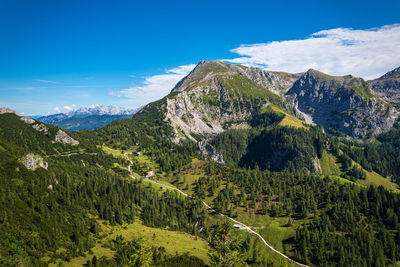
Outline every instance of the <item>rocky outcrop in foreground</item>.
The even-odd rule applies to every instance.
[[[225,164],[222,153],[215,150],[216,149],[209,144],[208,144],[207,140],[204,140],[197,143],[199,151],[204,155],[211,159],[210,160],[220,163]]]
[[[23,117],[20,118],[21,120],[28,124],[32,124],[35,123],[35,120],[32,119],[28,117],[23,116]]]
[[[63,144],[68,144],[74,146],[78,145],[79,143],[80,142],[76,140],[71,137],[64,132],[65,131],[59,130],[56,135],[55,137],[55,141],[58,142],[65,143]]]
[[[48,128],[43,124],[34,124],[32,127],[36,130],[40,132],[42,132],[46,134],[48,133]]]
[[[48,163],[44,161],[42,157],[41,156],[30,153],[23,157],[20,161],[28,170],[33,170],[33,171],[40,167],[46,169],[46,171],[48,167]]]

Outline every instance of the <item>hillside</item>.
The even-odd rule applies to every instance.
[[[87,257],[88,261],[93,257],[86,254],[97,242],[101,242],[106,236],[114,250],[113,240],[117,239],[121,250],[129,242],[136,243],[140,235],[125,236],[123,241],[117,236],[111,236],[103,229],[106,225],[112,233],[118,225],[129,225],[135,223],[136,227],[160,227],[175,230],[192,232],[194,222],[200,227],[205,217],[205,210],[194,200],[185,200],[167,192],[160,192],[128,178],[127,161],[104,153],[98,144],[92,133],[88,132],[77,135],[73,133],[67,133],[57,128],[25,117],[21,117],[9,110],[2,110],[0,117],[0,188],[0,207],[2,211],[0,219],[0,261],[2,266],[10,266],[22,264],[28,266],[43,266],[61,260],[68,262],[74,257]],[[171,251],[150,243],[146,243],[150,249],[161,249],[159,262],[166,260],[180,262],[182,258],[174,259]],[[191,250],[177,248],[176,252],[182,254]],[[112,256],[107,260],[111,265],[114,260],[112,254],[106,254]],[[198,261],[188,257],[187,261]],[[201,257],[206,260],[204,251]],[[186,242],[192,243],[189,238]]]
[[[311,90],[296,84],[300,79],[315,80],[315,88],[320,88],[327,96],[327,110],[335,108],[333,104],[329,106],[330,101],[336,101],[336,109],[340,110],[340,98],[346,96],[343,100],[344,106],[355,101],[345,102],[353,97],[359,101],[347,115],[354,119],[365,111],[370,117],[353,129],[354,134],[375,119],[373,114],[379,117],[381,110],[373,108],[368,112],[368,103],[382,103],[391,109],[395,108],[371,91],[367,84],[360,79],[349,76],[335,77],[313,71],[295,76],[288,86],[275,92],[249,79],[244,71],[247,67],[211,62],[201,62],[192,72],[176,86],[168,96],[146,106],[131,119],[112,123],[98,131],[105,143],[115,150],[122,149],[142,152],[132,158],[134,163],[148,170],[156,170],[154,177],[148,178],[169,184],[203,200],[217,210],[251,226],[271,244],[291,257],[303,263],[315,265],[359,266],[364,265],[383,266],[392,264],[398,247],[397,234],[399,209],[391,204],[398,201],[398,194],[391,192],[398,188],[398,140],[398,127],[395,122],[388,132],[371,134],[375,138],[364,140],[342,137],[345,132],[338,127],[328,134],[321,125],[308,124],[300,120],[307,115],[316,117],[316,113],[309,115],[302,111],[303,106],[290,106],[286,100],[292,98],[295,90]],[[249,264],[258,263],[260,258],[247,258]],[[212,119],[202,119],[198,117],[202,114]],[[314,108],[324,113],[323,106]],[[358,82],[366,87],[357,87]],[[338,121],[348,119],[343,116]]]

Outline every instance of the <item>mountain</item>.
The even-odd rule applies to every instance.
[[[400,114],[396,109],[371,90],[369,84],[361,78],[357,78],[350,75],[346,76],[332,76],[310,69],[297,80],[286,94],[287,99],[290,99],[294,105],[302,112],[310,116],[313,122],[324,127],[331,127],[348,135],[354,137],[363,137],[369,134],[374,135],[389,130]]]
[[[298,77],[298,75],[279,72],[268,72],[257,68],[253,68],[212,61],[201,61],[195,69],[174,88],[171,94],[164,99],[162,105],[165,110],[165,120],[169,121],[175,133],[177,140],[184,137],[194,140],[193,135],[211,135],[220,133],[227,129],[236,128],[249,128],[248,120],[253,114],[272,103],[281,106],[286,106],[281,97],[291,86]]]
[[[373,91],[380,95],[383,99],[387,101],[392,103],[399,104],[400,102],[400,67],[397,68],[387,73],[381,77],[374,80],[368,81]]]
[[[74,131],[80,130],[84,129],[91,130],[97,129],[113,121],[118,120],[130,118],[136,113],[137,109],[133,109],[117,107],[113,106],[95,106],[90,108],[82,107],[76,110],[65,113],[61,113],[45,116],[37,117],[36,119],[46,123],[52,124],[63,128],[67,130]]]
[[[149,104],[134,116],[147,122],[152,120],[164,123],[163,128],[169,139],[176,143],[188,140],[195,142],[199,150],[209,158],[221,163],[229,163],[244,167],[267,169],[278,171],[286,170],[297,171],[321,172],[320,145],[314,145],[324,142],[323,130],[340,137],[366,138],[376,136],[391,129],[400,114],[399,110],[372,90],[370,84],[361,78],[350,76],[333,76],[311,69],[304,73],[292,74],[262,70],[257,68],[212,61],[201,61],[190,74],[180,81],[173,89],[169,95],[158,101]],[[288,128],[296,129],[282,129],[281,126]],[[316,126],[322,127],[322,132]]]
[[[196,140],[195,136],[214,136],[228,129],[245,129],[250,127],[249,121],[269,105],[273,104],[288,114],[309,123],[314,123],[332,131],[352,137],[362,138],[368,136],[373,136],[389,130],[399,116],[400,112],[393,104],[371,89],[372,83],[350,75],[341,77],[328,75],[312,69],[304,73],[295,74],[267,71],[257,68],[212,61],[201,61],[192,72],[175,86],[170,95],[152,105],[157,105],[164,120],[168,122],[173,129],[176,143],[183,138]],[[392,87],[397,89],[395,81]],[[146,112],[146,107],[140,112]],[[389,73],[385,77],[394,75]]]

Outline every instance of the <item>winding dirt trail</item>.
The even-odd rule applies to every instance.
[[[300,266],[305,267],[309,267],[309,266],[298,262],[292,259],[286,255],[277,250],[267,243],[263,237],[258,233],[253,230],[248,226],[243,223],[217,211],[208,205],[206,202],[202,201],[203,205],[210,211],[226,218],[232,221],[237,224],[238,224],[244,227],[248,232],[257,236],[261,239],[263,243],[273,251],[284,258],[288,260],[288,261]],[[181,194],[187,197],[192,197],[187,194],[181,190],[164,184],[159,183],[156,181],[147,178],[146,181],[162,186],[169,189],[177,191]],[[131,167],[133,163],[129,158],[127,154],[125,152],[124,156],[125,155],[130,164],[128,168],[130,175],[133,179],[138,179],[132,175]]]

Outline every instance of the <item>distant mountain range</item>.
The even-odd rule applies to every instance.
[[[46,116],[39,116],[31,117],[45,123],[46,123],[58,126],[70,131],[75,131],[84,129],[88,130],[92,130],[97,129],[113,121],[118,120],[130,118],[136,113],[138,109],[132,109],[120,107],[110,106],[103,106],[99,105],[92,107],[82,107],[76,110],[71,111],[66,113],[59,113]]]

